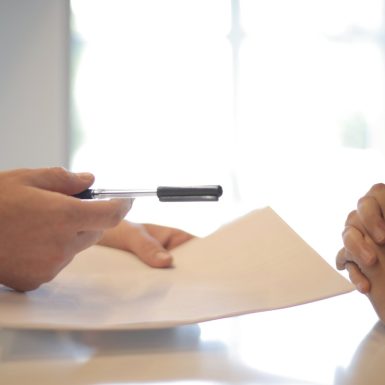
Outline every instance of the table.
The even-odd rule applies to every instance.
[[[0,330],[0,384],[77,385],[169,384],[180,385],[263,384],[297,385],[301,384],[346,385],[360,384],[373,385],[385,383],[385,327],[378,319],[366,297],[356,292],[300,306],[167,329],[132,331],[81,331],[15,330]]]

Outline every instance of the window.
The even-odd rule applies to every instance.
[[[227,220],[244,212],[269,204],[332,264],[341,241],[340,235],[346,215],[372,184],[384,180],[385,123],[384,118],[384,75],[383,2],[379,0],[323,0],[309,2],[305,0],[231,0],[72,0],[73,21],[73,142],[71,167],[75,170],[91,170],[97,175],[97,186],[112,188],[150,188],[162,185],[222,184],[224,188],[224,198],[217,204],[163,204],[151,199],[138,199],[129,215],[131,220],[160,223],[180,227],[199,235],[208,233]]]

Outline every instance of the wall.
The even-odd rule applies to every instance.
[[[69,0],[0,0],[0,170],[21,167],[37,167],[59,165],[68,166],[68,108],[69,38]]]

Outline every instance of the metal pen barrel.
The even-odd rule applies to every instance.
[[[123,190],[115,189],[117,190],[101,189],[96,189],[92,190],[92,196],[94,199],[101,198],[131,198],[151,196],[156,196],[157,192],[153,190]]]

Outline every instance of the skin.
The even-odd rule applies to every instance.
[[[368,296],[379,316],[381,320],[385,322],[385,222],[384,218],[385,208],[385,184],[376,184],[358,201],[357,208],[348,215],[343,233],[343,238],[344,246],[337,255],[336,262],[338,270],[347,269],[352,283],[356,286],[359,291]]]
[[[97,201],[84,201],[70,196],[78,193],[91,186],[94,181],[93,175],[88,173],[75,174],[60,168],[45,168],[43,169],[20,169],[0,173],[0,283],[18,291],[26,291],[35,289],[44,283],[50,281],[81,251],[98,242],[107,246],[116,247],[136,253],[141,260],[153,267],[169,267],[173,259],[167,250],[193,237],[179,230],[160,226],[132,224],[122,220],[131,208],[132,200],[121,199]]]
[[[131,252],[146,264],[152,267],[161,268],[166,268],[172,266],[173,259],[169,251],[193,238],[191,234],[175,228],[150,224],[140,224],[123,221],[113,229],[106,230],[102,239],[99,244],[120,249]]]

